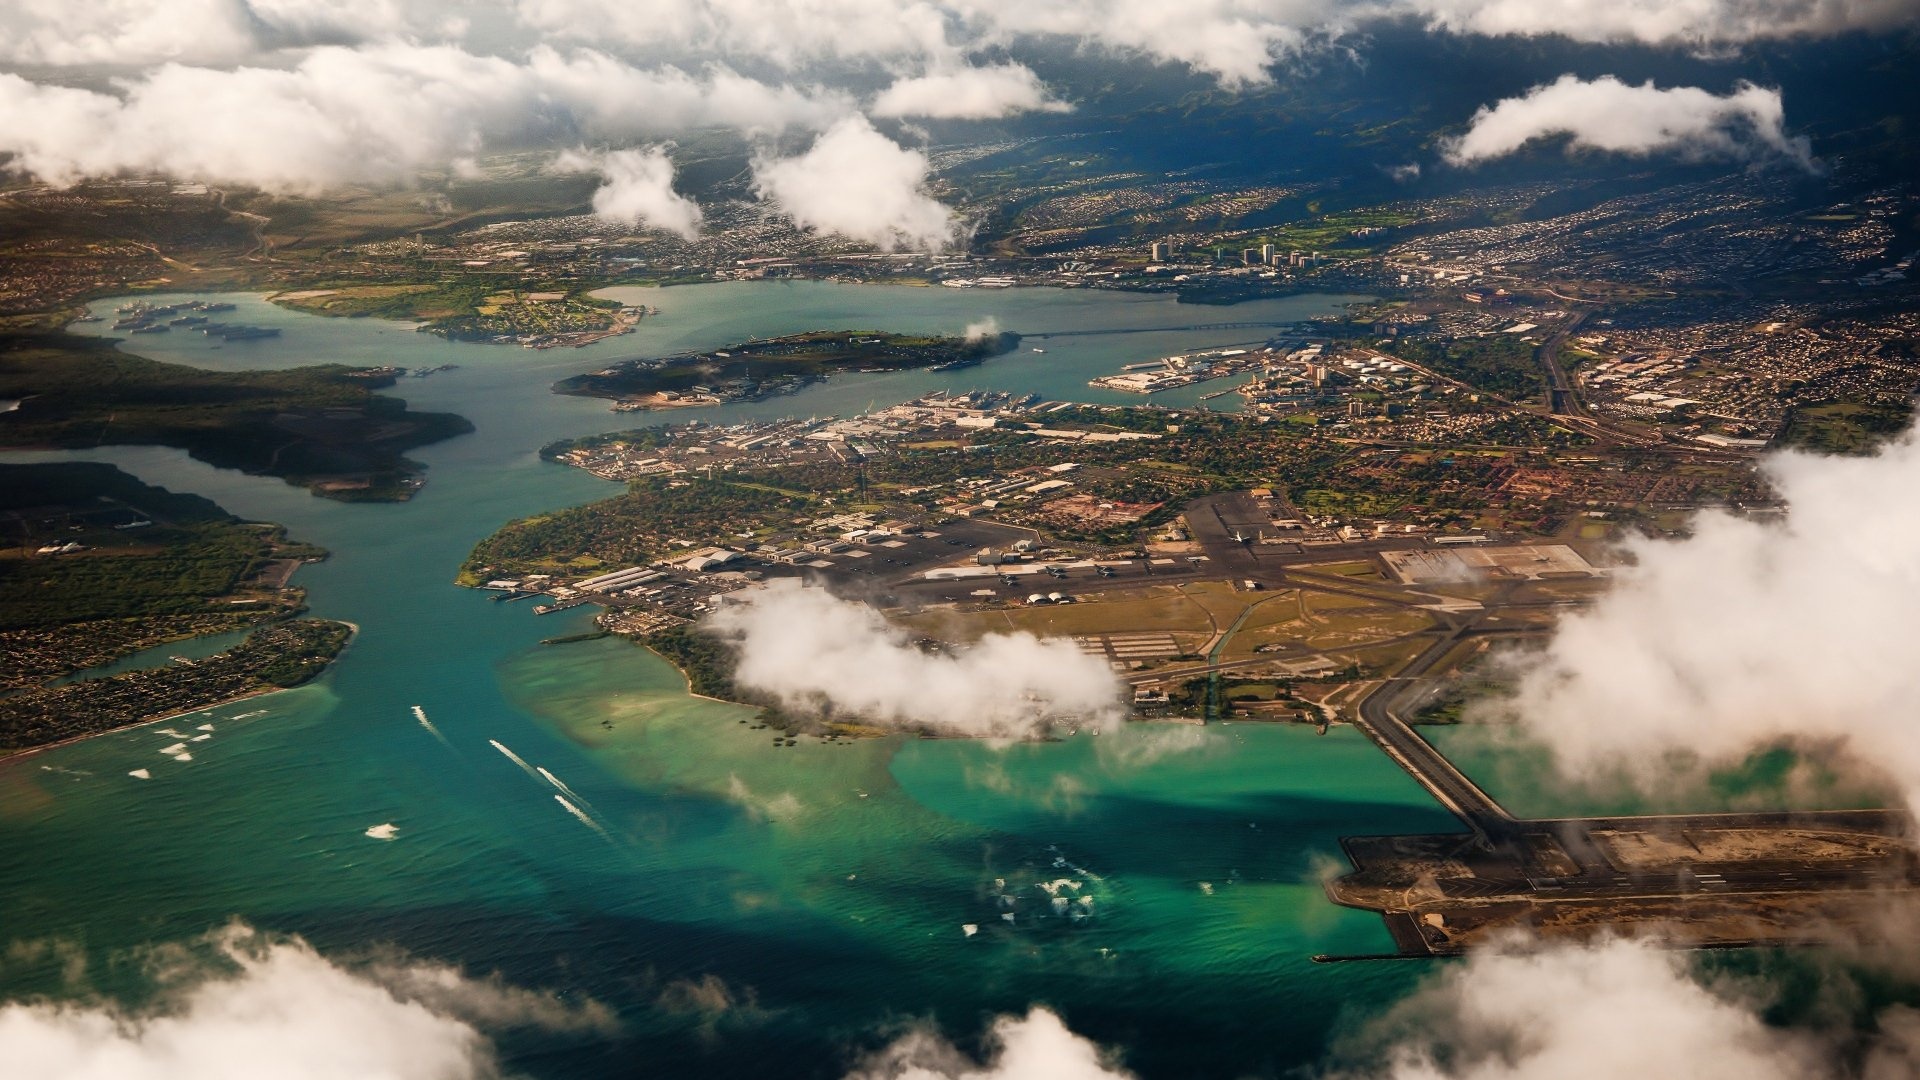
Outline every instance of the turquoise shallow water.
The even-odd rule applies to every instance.
[[[160,727],[215,726],[185,764],[157,753],[175,739],[149,727],[0,766],[0,937],[73,941],[97,956],[199,933],[236,916],[340,952],[379,942],[613,1005],[623,1025],[614,1039],[505,1037],[510,1065],[531,1076],[830,1076],[906,1018],[933,1018],[957,1036],[976,1033],[987,1015],[1045,1001],[1149,1076],[1266,1074],[1319,1058],[1330,1030],[1402,993],[1421,970],[1408,964],[1312,966],[1312,953],[1384,951],[1390,942],[1375,917],[1328,905],[1317,881],[1337,861],[1340,834],[1449,829],[1451,820],[1356,734],[1258,726],[1137,726],[1115,737],[996,749],[972,742],[887,740],[781,749],[740,723],[741,709],[687,697],[675,671],[649,653],[615,639],[545,648],[537,640],[586,627],[584,613],[542,618],[448,584],[470,544],[508,518],[611,494],[613,485],[537,459],[537,447],[556,438],[621,426],[603,403],[548,395],[547,382],[613,359],[834,324],[954,330],[988,315],[1017,331],[1293,319],[1338,301],[1305,297],[1215,310],[1120,294],[1027,290],[993,293],[779,284],[684,288],[646,297],[666,313],[636,334],[587,349],[544,352],[445,343],[386,322],[314,319],[239,296],[236,320],[284,327],[283,338],[214,348],[196,334],[139,339],[143,354],[212,367],[288,366],[326,360],[462,367],[394,390],[419,407],[457,411],[476,421],[477,433],[420,451],[431,482],[406,506],[346,506],[150,447],[9,457],[109,460],[148,481],[209,496],[239,514],[281,522],[335,556],[300,573],[316,614],[355,621],[362,634],[319,683]],[[1078,338],[949,375],[946,383],[1087,398],[1086,378],[1167,351],[1260,336],[1243,331]],[[923,392],[944,377],[914,373],[836,379],[793,398],[673,419],[842,412]],[[575,789],[604,833],[568,815],[546,783],[488,743],[494,739]],[[718,1014],[689,1010],[677,981],[721,978],[737,1006]],[[0,970],[0,990],[47,990],[53,972],[17,965]],[[1073,901],[1063,916],[1040,886],[1064,880]],[[400,829],[391,843],[363,835],[382,822]],[[420,705],[446,742],[414,721]]]

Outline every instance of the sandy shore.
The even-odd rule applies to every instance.
[[[286,692],[299,687],[279,687],[263,686],[217,701],[153,717],[139,719],[114,727],[71,737],[48,744],[0,753],[0,770],[18,761],[43,753],[106,735],[133,730],[195,715],[258,697]],[[350,637],[341,650],[342,655],[360,633],[360,626],[347,620],[326,620],[350,627]],[[328,666],[338,659],[338,653]]]

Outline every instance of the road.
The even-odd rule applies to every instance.
[[[1559,353],[1568,338],[1575,333],[1587,317],[1584,312],[1567,320],[1539,349],[1539,356],[1548,377],[1546,404],[1550,413],[1564,415],[1583,411],[1573,384],[1559,360]]]

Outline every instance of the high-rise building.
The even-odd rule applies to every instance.
[[[1164,240],[1153,243],[1150,250],[1151,261],[1158,263],[1166,263],[1171,261],[1172,250],[1170,242]]]
[[[1276,251],[1274,244],[1266,243],[1261,246],[1260,253],[1260,261],[1264,264],[1273,264]]]
[[[1243,265],[1249,266],[1256,265],[1260,262],[1261,256],[1259,249],[1251,248],[1247,248],[1242,250],[1242,259]]]

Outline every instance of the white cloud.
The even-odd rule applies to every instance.
[[[1700,1080],[1900,1080],[1920,1071],[1920,1012],[1899,1004],[1883,1008],[1858,1032],[1844,1026],[1858,1004],[1859,988],[1837,971],[1823,988],[1834,1008],[1811,1011],[1812,1022],[1794,1026],[1771,1025],[1762,1015],[1782,992],[1762,979],[1710,975],[1695,968],[1695,954],[1675,951],[1656,941],[1616,939],[1546,946],[1515,939],[1437,971],[1406,998],[1338,1043],[1328,1062],[1305,1074],[1329,1080],[1618,1080],[1623,1077]],[[1124,1080],[1129,1076],[1113,1054],[1069,1030],[1056,1014],[1038,1006],[1023,1017],[1000,1016],[988,1031],[986,1061],[975,1061],[931,1030],[912,1031],[856,1067],[847,1080]]]
[[[34,66],[121,68],[176,62],[219,66],[257,61],[277,51],[398,39],[458,43],[470,25],[465,10],[489,7],[492,0],[423,1],[419,0],[57,0],[10,0],[0,6],[0,62]]]
[[[835,714],[873,722],[1000,738],[1040,735],[1058,723],[1111,728],[1121,722],[1121,686],[1105,663],[1084,653],[1068,639],[1041,639],[1026,633],[990,634],[956,657],[923,653],[868,605],[837,599],[822,589],[806,589],[791,581],[780,581],[720,610],[709,621],[714,630],[738,638],[740,657],[734,680],[743,687],[772,694],[789,708],[810,713],[829,705]]]
[[[1340,1080],[1616,1080],[1621,1077],[1687,1077],[1691,1080],[1814,1080],[1831,1075],[1822,1040],[1807,1033],[1776,1030],[1762,1022],[1750,987],[1708,987],[1690,973],[1685,954],[1667,951],[1656,943],[1614,940],[1591,946],[1562,946],[1534,952],[1483,951],[1439,976],[1367,1028],[1364,1035],[1372,1060],[1336,1074]]]
[[[1917,9],[1907,0],[1560,0],[1389,0],[1388,8],[1417,15],[1434,27],[1460,33],[1499,36],[1562,36],[1585,42],[1630,42],[1655,45],[1717,46],[1800,36],[1826,36],[1854,30],[1881,30],[1914,23]]]
[[[698,204],[673,189],[674,167],[663,147],[602,152],[567,151],[555,160],[554,169],[565,172],[598,172],[603,182],[592,197],[592,209],[600,218],[627,227],[646,226],[672,232],[690,240],[698,235],[702,214]]]
[[[728,58],[786,68],[849,66],[922,73],[956,66],[990,46],[1047,38],[1188,67],[1232,85],[1266,82],[1270,67],[1313,41],[1387,19],[1412,17],[1449,33],[1565,37],[1581,41],[1706,46],[1912,25],[1917,14],[1910,0],[1513,0],[1054,0],[652,0],[166,0],[12,0],[0,8],[0,60],[39,65],[133,65],[169,62],[243,64],[280,49],[389,40],[462,45],[487,37],[509,46],[527,42],[584,44],[634,57],[697,63]]]
[[[34,175],[57,179],[149,171],[305,193],[349,183],[399,183],[496,150],[655,140],[703,127],[726,127],[757,137],[795,126],[818,130],[850,116],[874,73],[892,78],[873,103],[875,116],[979,118],[1065,108],[1027,66],[983,60],[1003,47],[1042,41],[1192,69],[1230,88],[1270,82],[1275,65],[1384,19],[1415,17],[1444,32],[1512,35],[1563,34],[1580,40],[1725,45],[1759,38],[1910,26],[1920,15],[1912,0],[1413,0],[1054,0],[414,0],[13,0],[0,5],[0,67],[33,68],[36,81],[12,80],[0,96],[0,152]],[[1685,151],[1696,133],[1705,153],[1760,147],[1792,155],[1803,151],[1778,131],[1776,98],[1745,88],[1716,112],[1696,99],[1671,98],[1658,106],[1684,121],[1669,138],[1644,128],[1612,134],[1623,149],[1666,145]],[[44,70],[122,71],[108,92],[73,90],[48,82]],[[1585,121],[1563,131],[1607,144],[1608,129]],[[924,238],[933,204],[912,202],[914,235]],[[1518,98],[1499,107],[1502,121],[1545,106]],[[794,84],[737,74],[739,70],[786,72]],[[1708,110],[1704,126],[1686,126],[1690,108]]]
[[[1311,0],[1186,0],[1177,4],[1156,0],[1054,0],[1042,4],[1026,0],[953,0],[950,6],[979,28],[987,40],[1047,38],[1077,41],[1081,45],[1185,66],[1213,77],[1228,88],[1270,82],[1270,67],[1276,60],[1300,51],[1310,34],[1345,19],[1338,6]]]
[[[1807,140],[1785,134],[1783,105],[1779,91],[1742,82],[1730,94],[1718,95],[1696,87],[1656,88],[1652,82],[1634,87],[1608,75],[1588,82],[1568,74],[1553,82],[1478,110],[1467,132],[1445,145],[1446,158],[1455,164],[1470,165],[1512,154],[1535,140],[1566,137],[1568,150],[1588,150],[1635,155],[1668,153],[1691,159],[1778,155],[1810,167]]]
[[[784,159],[762,153],[753,162],[754,184],[759,196],[774,203],[799,226],[834,233],[888,250],[903,248],[936,251],[948,247],[957,239],[958,225],[951,210],[925,192],[931,165],[925,153],[900,146],[874,128],[865,117],[856,115],[842,120],[820,135],[806,153]]]
[[[989,1053],[986,1062],[975,1062],[934,1032],[922,1030],[913,1031],[861,1064],[848,1080],[1127,1080],[1132,1075],[1112,1063],[1109,1056],[1093,1043],[1071,1032],[1056,1013],[1036,1006],[1025,1017],[1003,1016],[996,1019],[988,1035]]]
[[[241,0],[183,0],[167,7],[145,0],[96,0],[90,3],[74,3],[69,0],[16,0],[0,17],[0,56],[11,63],[56,66],[146,64],[173,61],[224,62],[253,55],[260,47]]]
[[[599,53],[535,49],[524,63],[451,48],[392,44],[365,48],[328,47],[310,50],[293,69],[246,67],[229,70],[169,64],[118,83],[116,94],[39,84],[0,73],[0,153],[12,154],[14,168],[55,184],[124,172],[160,172],[188,178],[308,193],[347,183],[396,183],[484,152],[583,136],[618,141],[711,125],[754,131],[824,124],[845,110],[844,98],[759,83],[720,69],[698,79],[676,69],[641,70]]]
[[[556,39],[620,44],[643,55],[732,57],[767,62],[789,69],[826,62],[910,63],[958,59],[963,46],[950,39],[948,5],[920,0],[649,0],[641,5],[627,0],[519,0],[514,8],[525,26]]]
[[[1619,572],[1616,585],[1590,609],[1563,618],[1545,650],[1522,661],[1516,697],[1484,706],[1484,712],[1522,724],[1573,777],[1598,780],[1623,772],[1647,787],[1670,781],[1676,753],[1712,766],[1739,762],[1759,748],[1789,742],[1812,748],[1837,747],[1862,767],[1900,784],[1913,808],[1920,808],[1920,742],[1913,729],[1920,685],[1912,627],[1920,602],[1920,510],[1909,495],[1920,490],[1920,438],[1911,431],[1873,457],[1829,457],[1786,452],[1767,459],[1765,471],[1789,507],[1784,523],[1762,523],[1715,511],[1698,516],[1690,538],[1676,541],[1638,540],[1627,547],[1637,565]]]
[[[897,80],[877,97],[871,110],[874,115],[890,117],[920,117],[946,119],[990,119],[1031,111],[1068,112],[1072,106],[1050,98],[1046,88],[1030,69],[1017,63],[988,67],[970,67]]]
[[[135,1010],[105,1004],[35,1001],[0,1003],[0,1055],[10,1074],[42,1080],[250,1080],[267,1075],[283,1080],[485,1080],[500,1075],[491,1044],[481,1027],[531,1025],[560,1030],[609,1031],[612,1017],[600,1006],[573,1009],[552,998],[490,982],[475,982],[444,966],[391,960],[359,972],[334,964],[297,939],[271,944],[241,926],[212,937],[217,966],[174,959],[157,999]]]

